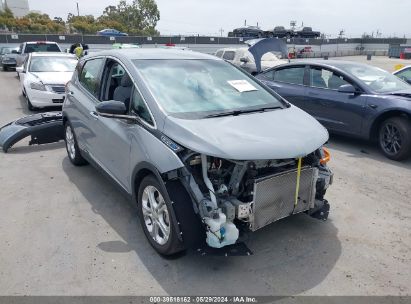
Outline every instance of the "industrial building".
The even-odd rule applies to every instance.
[[[0,9],[8,8],[12,11],[14,16],[17,17],[22,17],[28,14],[29,12],[29,5],[28,0],[0,0],[1,4]]]

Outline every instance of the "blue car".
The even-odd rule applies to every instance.
[[[128,36],[128,34],[126,33],[124,33],[114,29],[105,29],[98,32],[97,31],[97,35],[104,36],[119,37],[124,36]]]
[[[261,73],[256,77],[269,87],[293,104],[304,110],[313,116],[331,132],[361,138],[378,142],[382,152],[389,158],[395,160],[402,160],[408,158],[411,154],[411,86],[397,77],[381,69],[368,65],[345,61],[306,60],[278,66]]]

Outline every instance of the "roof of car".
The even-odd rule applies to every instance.
[[[212,55],[209,55],[193,51],[181,50],[175,49],[153,48],[140,49],[134,48],[128,49],[115,49],[102,51],[91,55],[92,57],[103,56],[114,56],[130,60],[147,59],[155,60],[163,59],[178,60],[199,59],[218,60],[222,60]]]
[[[26,44],[57,44],[56,42],[50,41],[28,41],[30,42],[26,42]]]
[[[34,52],[30,54],[32,55],[30,56],[35,57],[63,57],[76,58],[76,56],[75,55],[70,53],[54,52]]]
[[[340,60],[334,60],[314,59],[304,59],[300,60],[294,60],[289,63],[282,65],[281,66],[292,65],[300,65],[305,64],[303,65],[312,64],[330,67],[342,68],[345,66],[350,66],[354,65],[363,66],[367,66],[367,64],[357,62]],[[280,67],[280,66],[276,66],[275,68]]]

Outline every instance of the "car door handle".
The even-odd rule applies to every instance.
[[[90,114],[94,119],[98,119],[99,117],[98,113],[94,111],[91,111]]]
[[[379,108],[378,107],[378,105],[373,104],[369,104],[368,106],[373,109]]]

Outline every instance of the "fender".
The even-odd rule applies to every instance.
[[[50,143],[57,142],[64,139],[64,130],[63,125],[62,112],[48,112],[46,113],[41,113],[23,117],[0,128],[0,146],[5,153],[17,142],[31,135],[31,139],[29,145]]]

